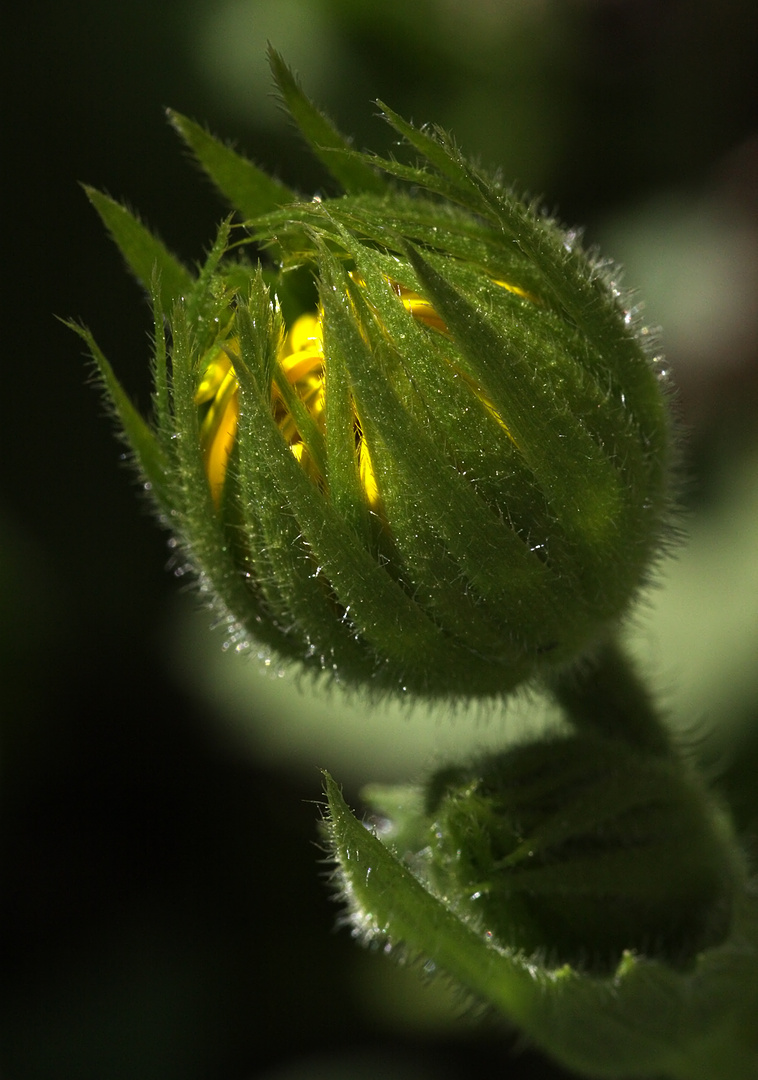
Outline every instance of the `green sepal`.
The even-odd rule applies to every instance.
[[[72,321],[66,321],[66,325],[81,337],[95,363],[107,400],[115,412],[126,442],[134,453],[143,477],[151,485],[154,496],[161,504],[170,505],[170,474],[169,463],[154,432],[134,406],[118,381],[109,362],[88,329]]]
[[[661,962],[625,953],[615,971],[605,977],[583,973],[567,965],[552,968],[538,958],[505,947],[463,921],[446,901],[430,892],[390,850],[350,812],[335,781],[325,773],[328,814],[325,830],[337,865],[335,882],[349,909],[354,930],[365,943],[384,943],[385,950],[425,961],[424,971],[440,970],[479,999],[497,1008],[545,1053],[585,1076],[601,1078],[636,1078],[653,1075],[684,1080],[753,1080],[758,1056],[754,1017],[758,996],[755,974],[758,957],[758,904],[743,895],[732,935],[723,944],[700,953],[692,970],[678,971]]]
[[[314,153],[346,192],[383,194],[387,189],[386,183],[365,156],[354,152],[348,139],[340,133],[331,120],[306,97],[292,71],[277,51],[269,46],[269,60],[272,72],[286,108]]]
[[[331,322],[327,321],[324,327],[324,354],[329,357],[325,370],[325,422],[327,457],[326,478],[332,505],[355,529],[367,550],[372,548],[372,531],[368,501],[361,483],[359,461],[356,449],[355,408],[349,368],[349,358],[344,355],[342,335],[335,334]]]
[[[151,368],[153,379],[153,390],[152,399],[155,421],[155,429],[156,437],[162,440],[164,451],[168,456],[173,452],[171,447],[173,430],[166,318],[161,302],[160,287],[156,268],[152,286],[154,336]]]
[[[472,171],[467,161],[456,147],[451,137],[439,127],[435,127],[433,135],[419,129],[404,119],[382,102],[377,103],[386,120],[403,139],[408,144],[421,153],[434,168],[440,174],[451,184],[456,195],[454,200],[476,213],[486,213],[488,206],[488,200],[482,197],[480,186],[475,182]]]
[[[235,265],[221,267],[222,260],[228,251],[232,225],[231,216],[220,223],[215,239],[203,263],[198,266],[198,273],[189,292],[181,298],[181,302],[193,327],[194,344],[197,349],[208,348],[214,340],[225,337],[231,322],[231,307],[237,287],[249,279],[250,272],[243,271],[240,281],[240,268]],[[238,277],[236,282],[229,281],[230,277]]]
[[[504,420],[560,524],[591,548],[599,547],[604,558],[610,530],[616,530],[623,492],[622,481],[601,448],[589,435],[580,420],[552,390],[541,369],[554,358],[530,354],[528,336],[520,333],[523,351],[515,351],[511,336],[500,330],[418,252],[409,247],[408,256],[427,296],[448,325],[472,372]]]
[[[176,111],[168,109],[167,114],[169,121],[191,150],[199,163],[218,189],[244,218],[254,218],[297,200],[297,195],[293,190],[270,176],[251,161],[208,133],[204,128]]]
[[[317,470],[322,477],[327,477],[327,453],[324,436],[310,412],[289,381],[286,375],[278,364],[274,364],[272,374],[273,383],[281,394],[284,404],[292,417],[296,428],[308,450]]]
[[[386,466],[381,486],[401,551],[403,536],[418,530],[419,521],[424,519],[445,542],[446,549],[469,580],[474,593],[507,611],[520,606],[521,599],[540,590],[549,572],[518,535],[494,515],[466,481],[448,462],[426,426],[407,411],[381,364],[381,344],[360,291],[351,284],[336,259],[324,251],[321,264],[322,298],[326,323],[348,361],[348,368],[362,422],[381,468],[383,454]],[[512,661],[514,679],[527,659],[527,648],[515,637],[507,643],[500,661]],[[353,304],[362,315],[363,328],[371,341],[366,343],[353,313]],[[403,361],[413,370],[411,343]],[[422,364],[426,358],[422,350],[417,358]]]
[[[169,310],[176,300],[190,291],[193,284],[193,276],[158,238],[145,227],[136,216],[121,204],[103,193],[85,185],[84,190],[112,237],[131,270],[146,290],[151,293],[157,269],[161,303],[165,311]]]
[[[237,470],[243,531],[249,536],[248,550],[252,576],[265,596],[271,618],[289,642],[301,642],[304,662],[333,668],[339,677],[359,679],[381,691],[391,685],[437,696],[468,684],[477,693],[499,693],[528,671],[528,655],[509,641],[508,664],[503,656],[492,666],[475,653],[467,641],[456,640],[393,575],[368,542],[363,528],[321,487],[302,470],[283,437],[271,412],[270,389],[280,333],[271,322],[271,302],[262,278],[253,283],[248,303],[238,305],[236,320],[242,357],[235,361],[240,387],[239,453]],[[341,335],[339,320],[331,319],[332,330]],[[344,352],[353,344],[351,339],[337,344]]]
[[[394,192],[391,201],[370,196],[336,200],[322,207],[322,215],[342,225],[349,233],[404,256],[406,242],[415,244],[428,252],[436,252],[465,263],[471,268],[477,268],[495,279],[502,279],[529,292],[539,301],[541,279],[513,243],[503,242],[503,237],[478,218],[457,208],[426,197],[417,191],[411,195],[399,190]],[[399,262],[395,258],[387,268],[404,286],[419,287],[404,258]],[[295,214],[301,209],[293,208]]]
[[[356,632],[367,641],[377,656],[385,657],[401,668],[406,660],[404,645],[397,635],[398,625],[414,635],[419,651],[438,660],[445,647],[440,631],[365,548],[358,534],[303,471],[286,444],[272,416],[269,397],[270,367],[274,357],[262,313],[268,300],[262,282],[251,294],[250,305],[237,311],[243,362],[237,364],[241,396],[240,473],[243,483],[249,478],[248,507],[250,511],[260,496],[276,515],[293,514],[301,539],[298,555],[300,571],[305,566],[308,581],[322,576],[335,592],[330,596],[319,583],[318,603],[311,608],[299,590],[303,580],[301,571],[288,579],[286,574],[277,579],[305,620],[303,628],[307,636],[314,617],[321,623],[321,613],[328,609],[329,618],[320,628],[328,636],[321,643],[321,652],[338,647],[345,636],[354,641]],[[279,537],[272,553],[283,550]],[[345,614],[341,617],[337,605],[341,605]]]
[[[405,141],[422,154],[432,169],[404,165],[390,159],[370,158],[373,164],[391,176],[451,200],[494,225],[505,249],[512,247],[537,279],[537,296],[564,314],[596,347],[601,357],[616,356],[618,367],[624,369],[626,406],[635,418],[649,443],[651,457],[656,454],[665,466],[669,457],[669,431],[665,405],[655,380],[650,377],[650,366],[634,337],[624,326],[618,290],[609,279],[609,271],[597,265],[583,250],[576,237],[560,229],[554,221],[503,187],[496,179],[472,167],[456,147],[451,137],[438,127],[431,133],[419,130],[379,102],[386,119]],[[613,378],[613,364],[604,376]],[[530,289],[530,285],[517,279],[516,283]]]
[[[272,304],[262,277],[259,273],[252,279],[248,297],[238,307],[237,315],[240,355],[234,366],[239,379],[240,415],[237,443],[236,483],[239,494],[240,531],[245,540],[246,562],[264,601],[268,618],[281,637],[284,651],[290,646],[300,657],[306,658],[311,640],[318,639],[327,653],[335,632],[334,610],[328,591],[302,542],[300,524],[290,510],[287,492],[281,490],[274,455],[283,455],[285,468],[291,455],[274,421],[271,411],[271,390],[277,355],[283,335],[281,317]],[[311,483],[302,475],[303,483]]]
[[[174,449],[171,476],[171,526],[179,536],[181,546],[199,577],[201,591],[209,593],[224,614],[234,616],[226,621],[234,633],[233,620],[271,648],[275,635],[264,615],[259,592],[248,584],[235,559],[237,552],[236,539],[228,534],[225,521],[215,510],[205,470],[199,436],[199,416],[195,398],[198,376],[198,358],[201,353],[196,346],[195,319],[188,317],[186,304],[179,303],[174,306],[171,318],[172,338],[171,362],[172,368],[171,404],[176,435],[172,442]]]

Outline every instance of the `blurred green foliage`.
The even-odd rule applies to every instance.
[[[750,783],[748,748],[730,765],[725,739],[704,738],[709,727],[738,727],[755,755],[758,489],[758,337],[752,300],[758,275],[758,106],[754,76],[758,54],[753,0],[417,0],[232,0],[30,3],[7,12],[4,51],[6,372],[0,505],[0,593],[4,986],[0,1071],[11,1078],[260,1076],[383,1075],[561,1075],[532,1056],[506,1062],[506,1040],[490,1031],[473,1041],[468,1026],[450,1022],[451,1004],[409,989],[408,976],[356,952],[347,935],[331,936],[335,912],[317,875],[314,823],[320,764],[355,782],[406,776],[445,747],[496,739],[502,719],[363,716],[306,688],[303,697],[227,655],[166,569],[166,543],[148,514],[134,513],[134,488],[90,389],[78,345],[52,315],[85,317],[140,406],[148,402],[149,307],[128,279],[76,183],[79,179],[128,198],[186,262],[199,257],[224,209],[188,166],[162,113],[167,105],[195,118],[307,193],[321,190],[323,175],[301,172],[302,149],[271,100],[264,65],[267,38],[299,69],[306,88],[362,146],[388,147],[367,103],[379,96],[402,114],[452,128],[464,149],[534,193],[628,267],[627,280],[650,295],[650,317],[673,330],[663,338],[687,427],[691,542],[630,629],[678,724],[725,782]]]

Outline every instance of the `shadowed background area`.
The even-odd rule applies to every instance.
[[[758,684],[754,660],[758,638],[758,104],[755,87],[758,47],[753,0],[425,0],[134,0],[130,3],[31,0],[4,20],[4,397],[0,507],[0,715],[2,726],[2,1001],[0,1071],[7,1080],[266,1078],[273,1080],[565,1076],[490,1021],[478,1026],[444,988],[356,947],[337,921],[317,846],[321,766],[335,773],[355,806],[362,782],[406,778],[431,760],[500,738],[507,726],[543,723],[539,708],[520,706],[504,719],[364,709],[223,652],[223,634],[172,574],[166,542],[122,457],[77,338],[54,318],[75,316],[89,325],[137,404],[147,409],[150,312],[78,186],[82,180],[128,202],[187,263],[201,257],[225,208],[192,165],[163,117],[168,105],[202,122],[306,194],[332,191],[273,101],[264,50],[269,39],[300,74],[305,88],[360,145],[386,152],[392,142],[370,102],[378,97],[417,122],[433,121],[453,130],[461,146],[523,191],[541,194],[567,224],[585,224],[588,241],[625,265],[627,284],[641,287],[650,323],[661,325],[687,428],[691,543],[634,625],[634,645],[663,692],[674,719],[687,729],[755,722]]]

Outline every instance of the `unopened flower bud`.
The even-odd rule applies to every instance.
[[[731,927],[732,903],[742,871],[732,862],[723,822],[702,789],[675,756],[643,754],[620,740],[578,734],[553,737],[485,756],[469,765],[439,769],[421,788],[372,788],[366,797],[386,819],[381,837],[458,916],[497,944],[539,956],[547,964],[613,971],[627,950],[686,966],[701,949],[721,942]]]
[[[635,321],[606,269],[582,251],[578,241],[465,161],[447,138],[421,133],[385,109],[388,120],[427,163],[414,167],[353,152],[278,68],[285,99],[347,193],[332,200],[302,201],[182,118],[173,119],[223,189],[233,194],[246,217],[247,238],[270,260],[265,271],[225,255],[226,231],[195,281],[143,234],[142,278],[151,251],[157,263],[156,419],[152,431],[122,410],[122,418],[161,508],[208,591],[225,612],[235,642],[334,673],[345,682],[431,696],[497,695],[550,668],[566,664],[603,639],[627,609],[660,549],[669,498],[669,422],[661,380]],[[100,196],[98,207],[135,267],[135,221],[129,231]],[[161,330],[164,314],[172,328],[168,360]]]

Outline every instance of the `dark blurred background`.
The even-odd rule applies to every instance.
[[[330,192],[272,100],[264,50],[269,39],[299,72],[305,87],[361,145],[386,150],[390,142],[370,103],[380,97],[406,116],[452,128],[464,149],[546,203],[627,267],[626,282],[643,287],[650,321],[661,324],[686,426],[692,549],[674,572],[643,644],[669,643],[658,673],[669,690],[676,680],[691,688],[674,707],[755,716],[758,594],[758,356],[758,38],[754,0],[143,0],[27,0],[2,16],[4,322],[0,540],[0,714],[2,722],[2,1000],[0,1073],[4,1080],[146,1080],[364,1078],[368,1080],[563,1075],[492,1022],[476,1025],[444,989],[357,947],[337,921],[316,843],[321,765],[334,770],[355,806],[362,781],[406,776],[444,741],[471,739],[467,719],[361,717],[222,654],[222,638],[167,568],[169,551],[132,479],[76,339],[54,316],[86,320],[137,403],[148,404],[149,311],[79,188],[81,180],[126,199],[184,260],[199,259],[225,209],[180,148],[162,113],[169,105],[204,123],[305,192]]]

